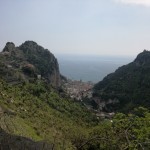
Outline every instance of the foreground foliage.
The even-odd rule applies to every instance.
[[[81,137],[84,139],[87,135],[86,129],[93,125],[97,123],[96,117],[92,114],[82,105],[71,100],[64,95],[62,96],[52,88],[46,84],[41,81],[37,81],[34,83],[26,83],[18,85],[9,85],[2,81],[0,81],[0,106],[2,110],[2,113],[0,113],[0,124],[1,128],[10,133],[32,138],[32,139],[37,140],[44,140],[50,143],[54,144],[57,149],[62,149],[62,145],[65,149],[71,147],[71,149],[75,146],[71,144]]]
[[[141,112],[141,110],[146,110],[143,114],[143,117],[132,114],[127,115],[120,113],[116,114],[113,120],[111,121],[107,121],[103,122],[98,126],[93,128],[93,129],[90,135],[91,137],[88,143],[86,143],[85,148],[86,149],[93,149],[97,150],[101,149],[105,150],[106,149],[116,150],[117,149],[122,150],[122,149],[126,150],[131,149],[129,150],[148,149],[146,150],[150,149],[150,114],[147,110],[141,107],[135,112]],[[86,146],[87,144],[87,148]]]
[[[0,127],[8,133],[22,136],[30,138],[36,141],[46,141],[52,145],[52,149],[61,150],[96,150],[103,149],[101,150],[132,149],[150,149],[150,112],[146,109],[142,107],[135,109],[132,113],[127,115],[120,113],[116,114],[112,120],[106,120],[98,121],[94,114],[90,112],[81,104],[73,101],[66,96],[64,92],[60,93],[54,89],[43,82],[38,80],[32,83],[24,83],[17,85],[12,85],[8,84],[1,80],[0,81]]]

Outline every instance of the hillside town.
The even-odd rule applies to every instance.
[[[64,84],[64,88],[66,91],[69,96],[70,94],[70,97],[79,101],[83,101],[81,100],[86,97],[88,98],[91,98],[92,96],[92,89],[94,84],[93,83],[89,81],[90,82],[83,82],[81,79],[80,81],[68,79],[66,83]]]

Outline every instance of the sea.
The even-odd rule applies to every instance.
[[[134,60],[136,58],[133,56],[101,56],[85,55],[81,55],[63,54],[58,54],[54,56],[56,56],[59,63],[59,65],[60,73],[66,77],[72,80],[80,80],[84,82],[86,82],[90,81],[94,83],[96,83],[100,81],[106,76],[111,73],[115,72],[116,69],[121,66],[126,65]]]

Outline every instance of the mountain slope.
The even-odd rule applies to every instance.
[[[57,149],[61,149],[61,146],[67,147],[71,146],[72,147],[74,146],[71,144],[75,137],[82,135],[83,137],[86,136],[86,129],[89,125],[96,124],[97,121],[95,116],[90,113],[85,107],[78,103],[74,102],[68,98],[63,97],[59,96],[59,93],[52,88],[47,86],[48,85],[42,82],[28,83],[16,85],[10,85],[0,80],[0,111],[1,109],[0,116],[0,127],[8,133],[22,136],[30,138],[37,141],[42,140],[47,141],[54,144]]]
[[[56,87],[60,85],[60,79],[59,66],[57,60],[52,53],[40,46],[36,43],[32,41],[27,41],[18,47],[15,47],[14,43],[10,42],[7,43],[3,50],[0,54],[0,77],[3,78],[9,82],[15,83],[20,81],[20,82],[29,80],[33,80],[36,78],[41,78],[43,79],[52,85]]]
[[[150,115],[149,111],[143,108],[137,109],[136,112],[137,115],[131,114],[130,115],[118,114],[115,117],[112,121],[106,120],[98,122],[94,115],[93,115],[83,106],[67,98],[60,97],[58,93],[43,83],[29,83],[17,85],[12,85],[8,84],[1,80],[0,81],[0,126],[0,149],[4,150],[8,149],[9,150],[20,150],[25,149],[30,150],[34,149],[45,150],[49,150],[53,149],[60,150],[97,150],[101,149],[103,150],[130,149],[141,149],[141,147],[144,149],[149,149],[150,147],[149,142],[150,144]],[[40,94],[36,94],[40,92]],[[43,142],[40,141],[47,141]]]
[[[57,68],[56,66],[47,64],[51,60],[49,57],[44,63],[45,54],[40,54],[46,52],[43,49],[41,53],[41,48],[32,42],[25,42],[26,44],[20,48],[16,48],[13,43],[8,43],[0,55],[0,122],[0,149],[5,150],[20,150],[25,149],[30,150],[34,149],[45,150],[49,149],[62,150],[96,150],[103,149],[101,150],[132,149],[150,149],[150,114],[148,110],[142,107],[135,110],[133,114],[126,115],[122,114],[117,114],[111,121],[108,119],[102,120],[88,110],[86,108],[82,103],[73,101],[66,94],[61,88],[55,88],[59,85],[52,81],[58,78],[52,80],[50,77],[52,72]],[[38,76],[42,74],[42,78]],[[41,64],[38,62],[41,61]],[[40,52],[36,52],[40,50]]]
[[[82,104],[75,102],[66,95],[62,90],[58,90],[60,85],[60,79],[59,66],[56,58],[46,49],[40,46],[36,43],[32,41],[27,41],[17,48],[12,42],[8,42],[3,50],[0,54],[0,128],[2,128],[2,134],[14,135],[12,141],[16,140],[16,136],[22,136],[30,139],[36,141],[46,141],[55,145],[55,149],[73,149],[75,146],[76,140],[79,136],[86,137],[86,130],[90,125],[98,123],[96,117],[85,108]],[[26,143],[26,139],[19,137],[20,138]],[[6,143],[4,144],[8,145],[11,143]]]
[[[139,106],[144,106],[148,108],[150,108],[150,52],[145,50],[141,53],[140,53],[134,61],[127,65],[125,65],[117,69],[114,73],[110,74],[107,76],[101,81],[95,85],[94,90],[94,97],[95,101],[99,104],[100,108],[107,111],[118,111],[116,110],[123,111],[128,111],[133,109],[134,107]]]

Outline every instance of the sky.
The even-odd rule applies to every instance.
[[[27,40],[31,40],[36,42],[41,45],[45,48],[49,49],[52,53],[61,54],[70,54],[93,55],[136,55],[146,49],[150,50],[150,0],[0,0],[0,49],[3,49],[7,41],[14,42],[17,47]]]

